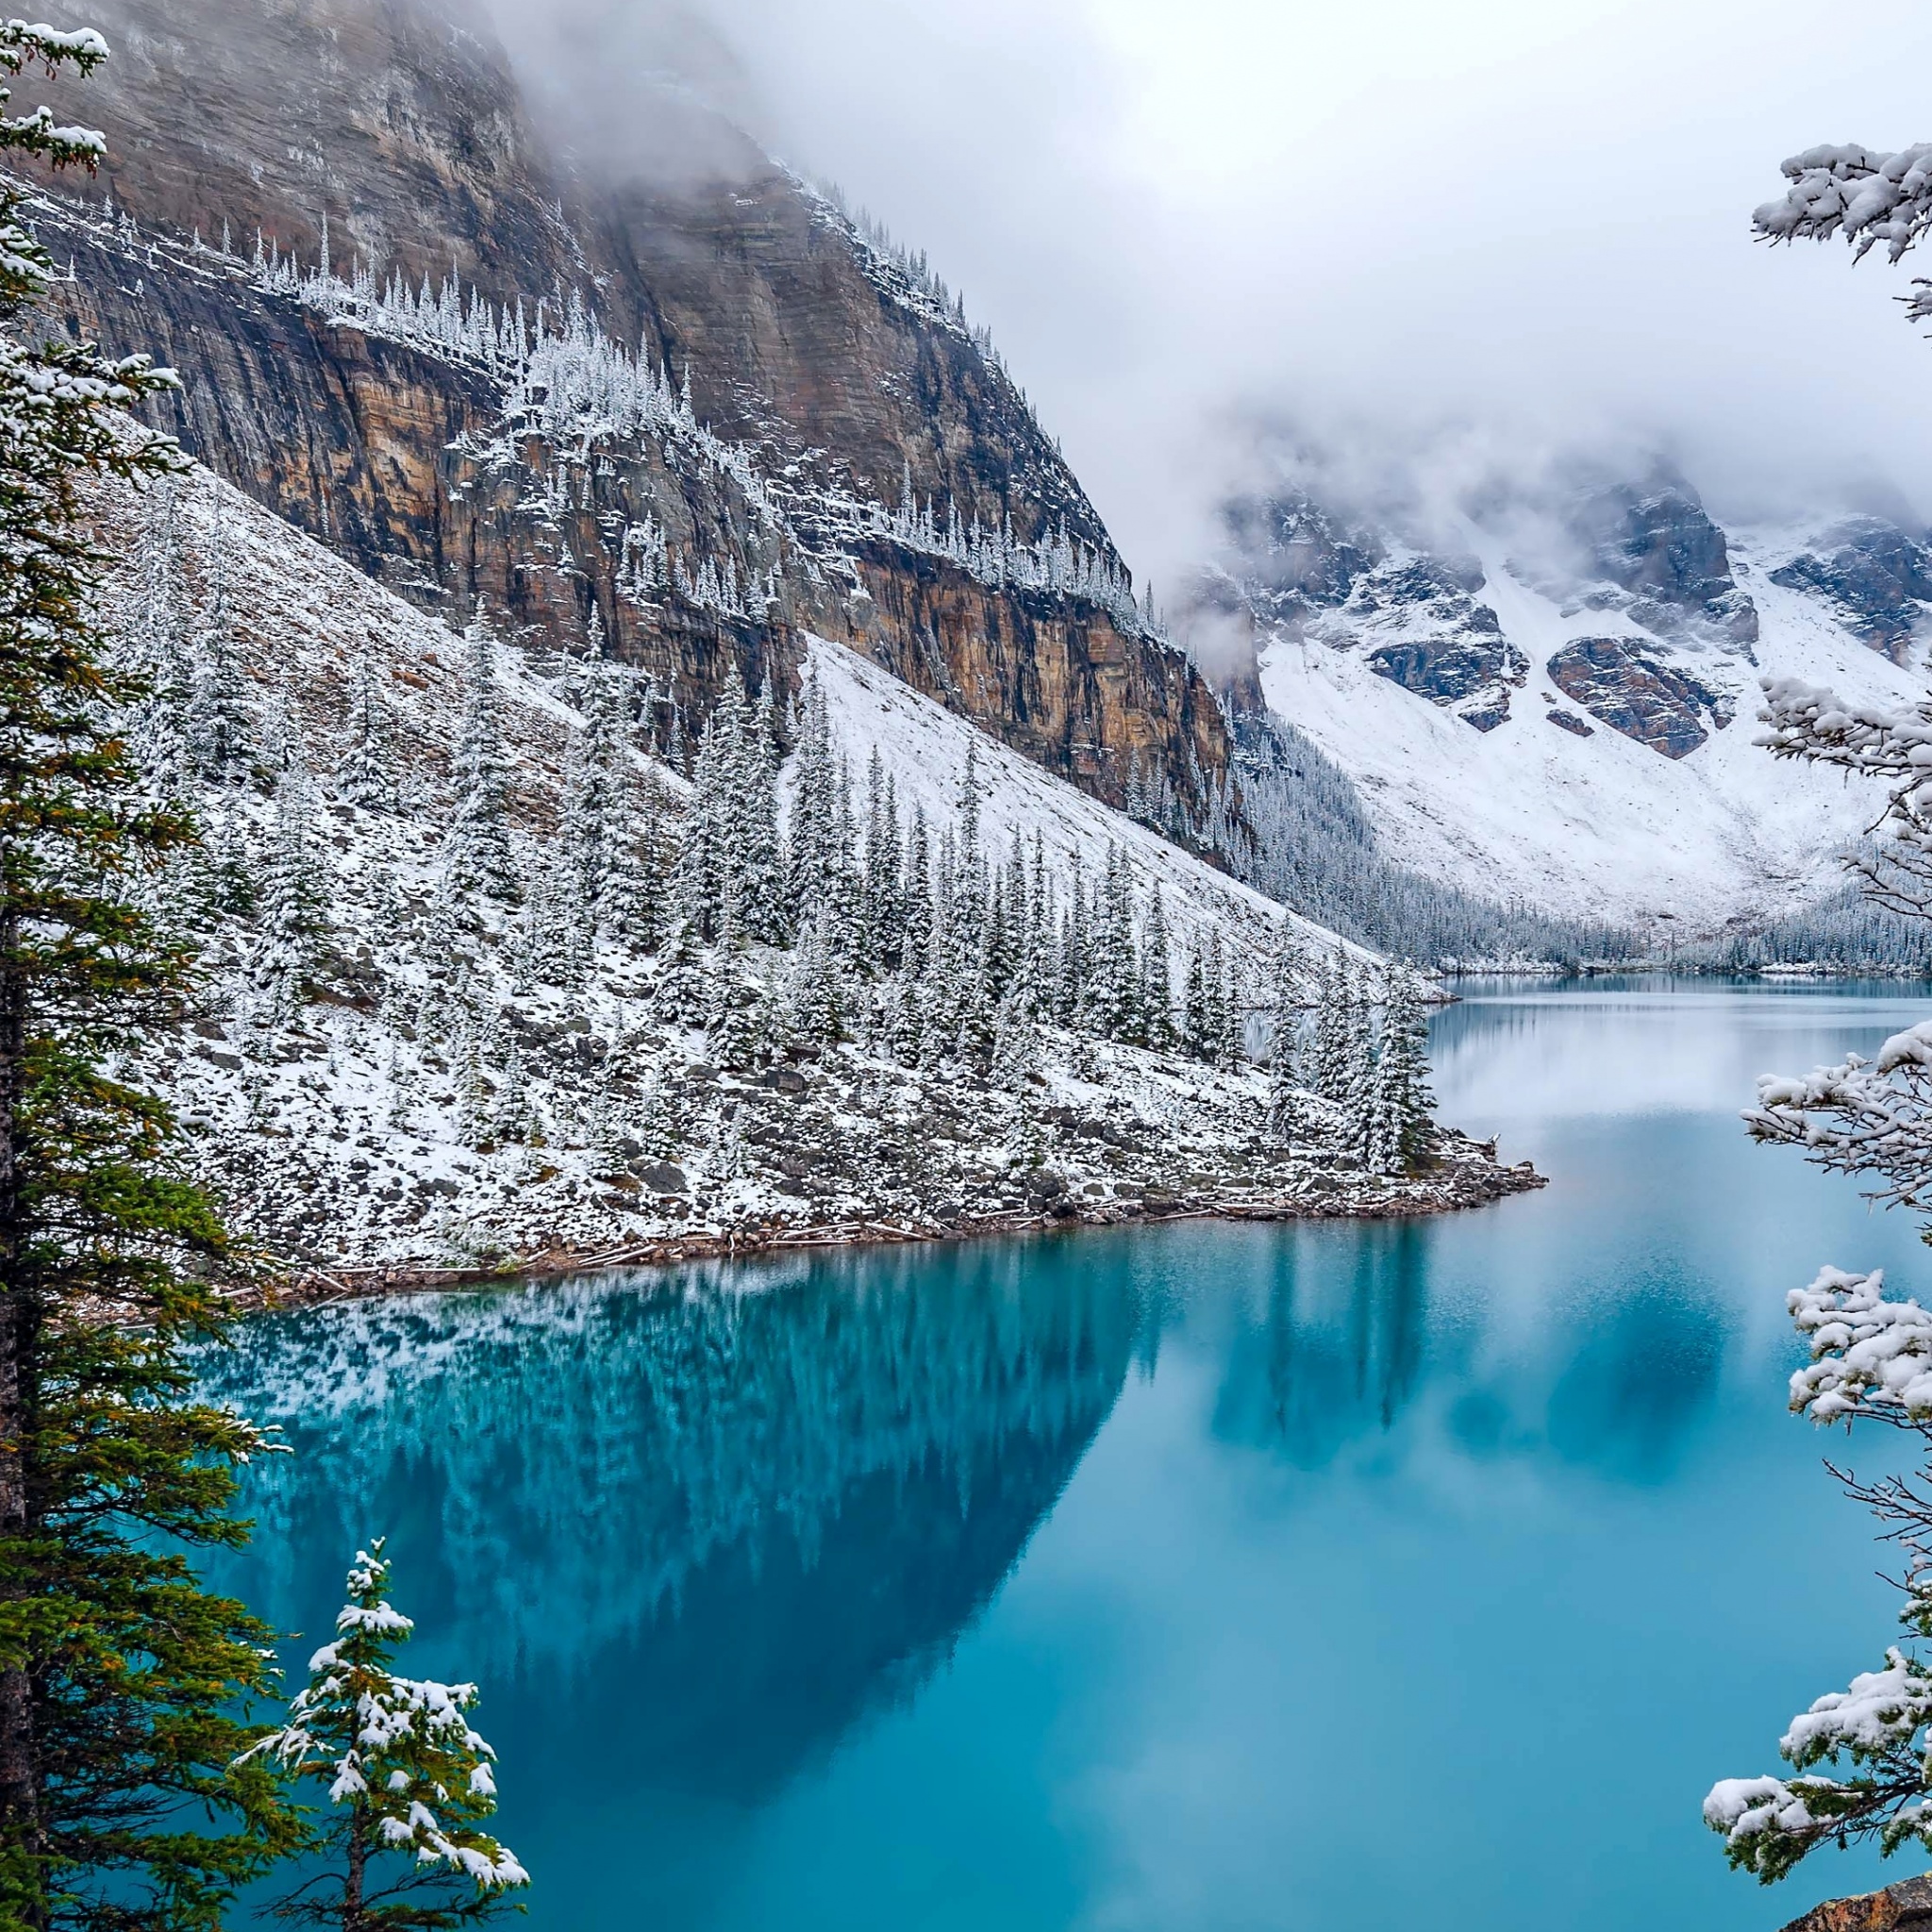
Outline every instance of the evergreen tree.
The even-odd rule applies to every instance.
[[[912,822],[907,840],[901,922],[901,953],[904,968],[915,975],[924,972],[928,964],[933,915],[933,895],[930,834],[923,805],[915,804]]]
[[[1391,965],[1382,1024],[1378,1070],[1378,1123],[1386,1171],[1412,1171],[1426,1163],[1435,1143],[1434,1099],[1429,1083],[1428,1033],[1421,984],[1412,967]]]
[[[729,800],[736,833],[737,899],[746,934],[753,940],[771,944],[782,944],[792,928],[788,910],[778,816],[778,758],[774,678],[768,671],[758,708],[743,707],[739,742],[735,745]]]
[[[1353,978],[1347,957],[1338,948],[1332,958],[1324,958],[1319,967],[1310,1086],[1324,1098],[1340,1104],[1348,1090],[1355,1041]]]
[[[147,788],[158,798],[179,798],[191,774],[186,718],[193,683],[183,603],[178,480],[172,475],[160,475],[143,491],[134,558],[132,596],[124,622],[120,661],[142,687],[125,722],[128,740]]]
[[[1157,880],[1152,889],[1141,947],[1142,984],[1141,993],[1145,1043],[1158,1052],[1173,1051],[1176,1039],[1173,1009],[1172,948],[1161,889]]]
[[[836,904],[838,897],[836,834],[838,779],[830,736],[829,715],[822,685],[814,673],[806,678],[796,749],[786,849],[786,891],[792,928],[801,930],[820,910]]]
[[[1284,935],[1271,964],[1268,1006],[1269,1026],[1269,1067],[1291,1080],[1299,1071],[1301,1029],[1308,1006],[1304,988],[1307,967],[1303,954],[1291,936]]]
[[[1127,866],[1117,845],[1109,844],[1095,917],[1094,958],[1087,990],[1086,1014],[1092,1030],[1103,1038],[1129,1041],[1144,1039],[1141,974],[1135,940],[1131,891]]]
[[[208,615],[194,638],[192,650],[192,678],[184,723],[185,751],[190,769],[203,781],[213,784],[231,783],[245,775],[250,758],[252,734],[240,658],[235,645],[228,591],[228,558],[225,525],[218,508],[210,568],[210,600]]]
[[[521,891],[521,878],[511,847],[508,810],[511,771],[503,737],[494,644],[480,598],[463,638],[462,679],[463,719],[452,772],[457,805],[445,842],[445,889],[453,899],[479,891],[506,903],[514,903]]]
[[[197,1402],[182,1346],[224,1321],[210,1279],[228,1251],[214,1211],[184,1178],[169,1109],[113,1072],[178,1020],[190,965],[133,904],[132,881],[192,838],[186,819],[145,805],[121,734],[150,687],[105,668],[94,621],[99,558],[84,534],[83,491],[91,477],[161,475],[178,459],[130,413],[165,381],[142,358],[109,363],[85,344],[28,345],[24,327],[51,274],[47,257],[23,224],[24,190],[0,184],[0,1923],[39,1932],[213,1932],[228,1896],[287,1836],[266,1775],[232,1763],[245,1740],[235,1706],[267,1682],[266,1632],[237,1605],[200,1589],[188,1552],[244,1540],[230,1511],[234,1465],[262,1452],[262,1435],[228,1411]],[[0,23],[0,71],[92,69],[107,54],[98,35]],[[41,111],[0,119],[0,145],[10,160],[94,167],[102,142]]]
[[[330,928],[331,885],[325,847],[318,823],[314,789],[299,755],[283,770],[277,781],[275,827],[267,868],[258,892],[261,941],[255,967],[257,981],[268,993],[268,1014],[276,1023],[292,1020],[305,998]]]
[[[573,961],[587,965],[593,957],[597,931],[611,921],[613,904],[629,871],[625,844],[627,738],[615,670],[598,658],[587,666],[582,695],[582,724],[572,730],[567,755],[559,843],[556,913],[566,928],[564,944]]]
[[[713,719],[703,732],[691,774],[691,793],[685,818],[683,841],[676,867],[673,917],[696,938],[708,939],[717,937],[725,895],[724,762],[720,736]]]
[[[1183,988],[1180,1041],[1182,1052],[1194,1060],[1212,1062],[1218,1047],[1206,958],[1202,946],[1198,942],[1191,948]]]
[[[358,1556],[347,1575],[348,1602],[335,1619],[336,1638],[310,1657],[308,1683],[290,1705],[287,1724],[256,1740],[248,1757],[323,1789],[329,1808],[305,1849],[330,1861],[273,1907],[278,1918],[358,1932],[428,1932],[487,1918],[529,1879],[509,1850],[480,1827],[495,1811],[494,1752],[469,1723],[477,1687],[406,1678],[394,1671],[394,1654],[415,1626],[386,1599],[390,1568],[380,1538]]]
[[[803,929],[791,961],[781,1008],[782,1022],[789,1036],[803,1045],[824,1048],[841,1038],[845,1019],[843,984],[831,941],[831,913],[823,910]]]
[[[1341,1002],[1346,1042],[1345,1069],[1339,1096],[1342,1111],[1341,1150],[1365,1166],[1372,1166],[1384,1140],[1378,1129],[1379,1057],[1371,1010],[1365,991],[1344,965],[1341,977],[1346,990]]]
[[[392,810],[397,801],[391,749],[392,722],[372,655],[366,651],[358,654],[352,669],[347,699],[346,745],[336,773],[337,790],[342,798],[372,810]]]

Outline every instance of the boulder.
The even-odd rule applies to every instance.
[[[1784,1932],[1932,1932],[1932,1874],[1924,1874],[1877,1892],[1827,1901],[1790,1924]]]

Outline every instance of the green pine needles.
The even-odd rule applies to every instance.
[[[509,1850],[478,1827],[495,1810],[494,1752],[468,1723],[477,1689],[402,1677],[391,1670],[393,1653],[414,1625],[387,1601],[389,1566],[377,1539],[348,1572],[349,1601],[336,1618],[337,1638],[312,1657],[308,1685],[292,1700],[287,1726],[258,1740],[249,1757],[325,1787],[333,1816],[309,1835],[308,1847],[329,1861],[271,1908],[279,1919],[341,1927],[341,1932],[436,1932],[484,1919],[508,1904],[507,1894],[529,1881]]]
[[[227,1411],[195,1401],[181,1345],[222,1325],[211,1276],[226,1253],[220,1221],[181,1172],[175,1126],[165,1106],[123,1076],[143,1035],[175,1020],[192,968],[132,904],[137,878],[193,837],[188,820],[143,804],[118,730],[138,688],[104,669],[92,613],[98,558],[86,533],[84,494],[94,478],[153,476],[179,464],[172,444],[141,429],[126,411],[172,378],[141,358],[108,362],[89,346],[28,343],[24,321],[51,267],[22,222],[21,193],[0,185],[0,1928],[197,1928],[217,1926],[225,1900],[288,1840],[291,1826],[265,1769],[231,1764],[249,1739],[234,1712],[268,1680],[267,1632],[237,1604],[202,1591],[183,1551],[241,1542],[246,1530],[229,1515],[237,1466],[265,1447],[260,1431]],[[98,35],[0,23],[0,69],[91,72],[108,53]],[[0,121],[0,158],[93,168],[104,150],[96,133],[57,126],[46,108]]]

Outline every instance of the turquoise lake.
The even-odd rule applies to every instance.
[[[398,1604],[419,1621],[405,1668],[480,1683],[479,1726],[501,1753],[502,1835],[534,1874],[527,1924],[558,1932],[1357,1932],[1777,1928],[1817,1899],[1879,1881],[1876,1859],[1824,1854],[1774,1890],[1729,1871],[1698,1807],[1715,1777],[1771,1770],[1790,1715],[1877,1661],[1895,1626],[1872,1526],[1821,1467],[1847,1447],[1785,1414],[1784,1380],[1798,1358],[1782,1303],[1824,1263],[1889,1266],[1897,1291],[1932,1286],[1915,1225],[1742,1132],[1755,1075],[1842,1058],[1926,1013],[1920,989],[1639,982],[1474,986],[1433,1025],[1441,1116],[1535,1160],[1552,1185],[1483,1212],[1408,1224],[1176,1224],[980,1244],[876,1250],[341,1307],[254,1322],[215,1379],[299,1450],[251,1480],[258,1543],[220,1574],[283,1629],[297,1669],[330,1624],[356,1544],[387,1534]],[[1862,1472],[1902,1452],[1875,1437],[1849,1450]]]

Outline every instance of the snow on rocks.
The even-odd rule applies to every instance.
[[[1749,644],[1681,625],[1646,629],[1644,607],[1597,608],[1606,592],[1523,571],[1502,535],[1470,523],[1457,533],[1498,632],[1529,668],[1517,701],[1484,731],[1391,677],[1376,662],[1407,636],[1392,608],[1356,626],[1332,619],[1300,627],[1260,625],[1260,681],[1266,700],[1349,774],[1386,848],[1405,864],[1451,885],[1560,913],[1699,939],[1810,906],[1840,884],[1840,854],[1866,834],[1872,802],[1824,770],[1796,770],[1767,758],[1750,723],[1762,702],[1759,678],[1829,682],[1849,721],[1892,713],[1924,697],[1924,675],[1862,635],[1859,617],[1791,569],[1817,546],[1811,531],[1774,528],[1729,531],[1729,565],[1738,591],[1757,608],[1757,635]],[[1680,684],[1697,698],[1696,724],[1667,739],[1668,757],[1607,716],[1582,719],[1558,674],[1579,639],[1615,645],[1657,680]]]

